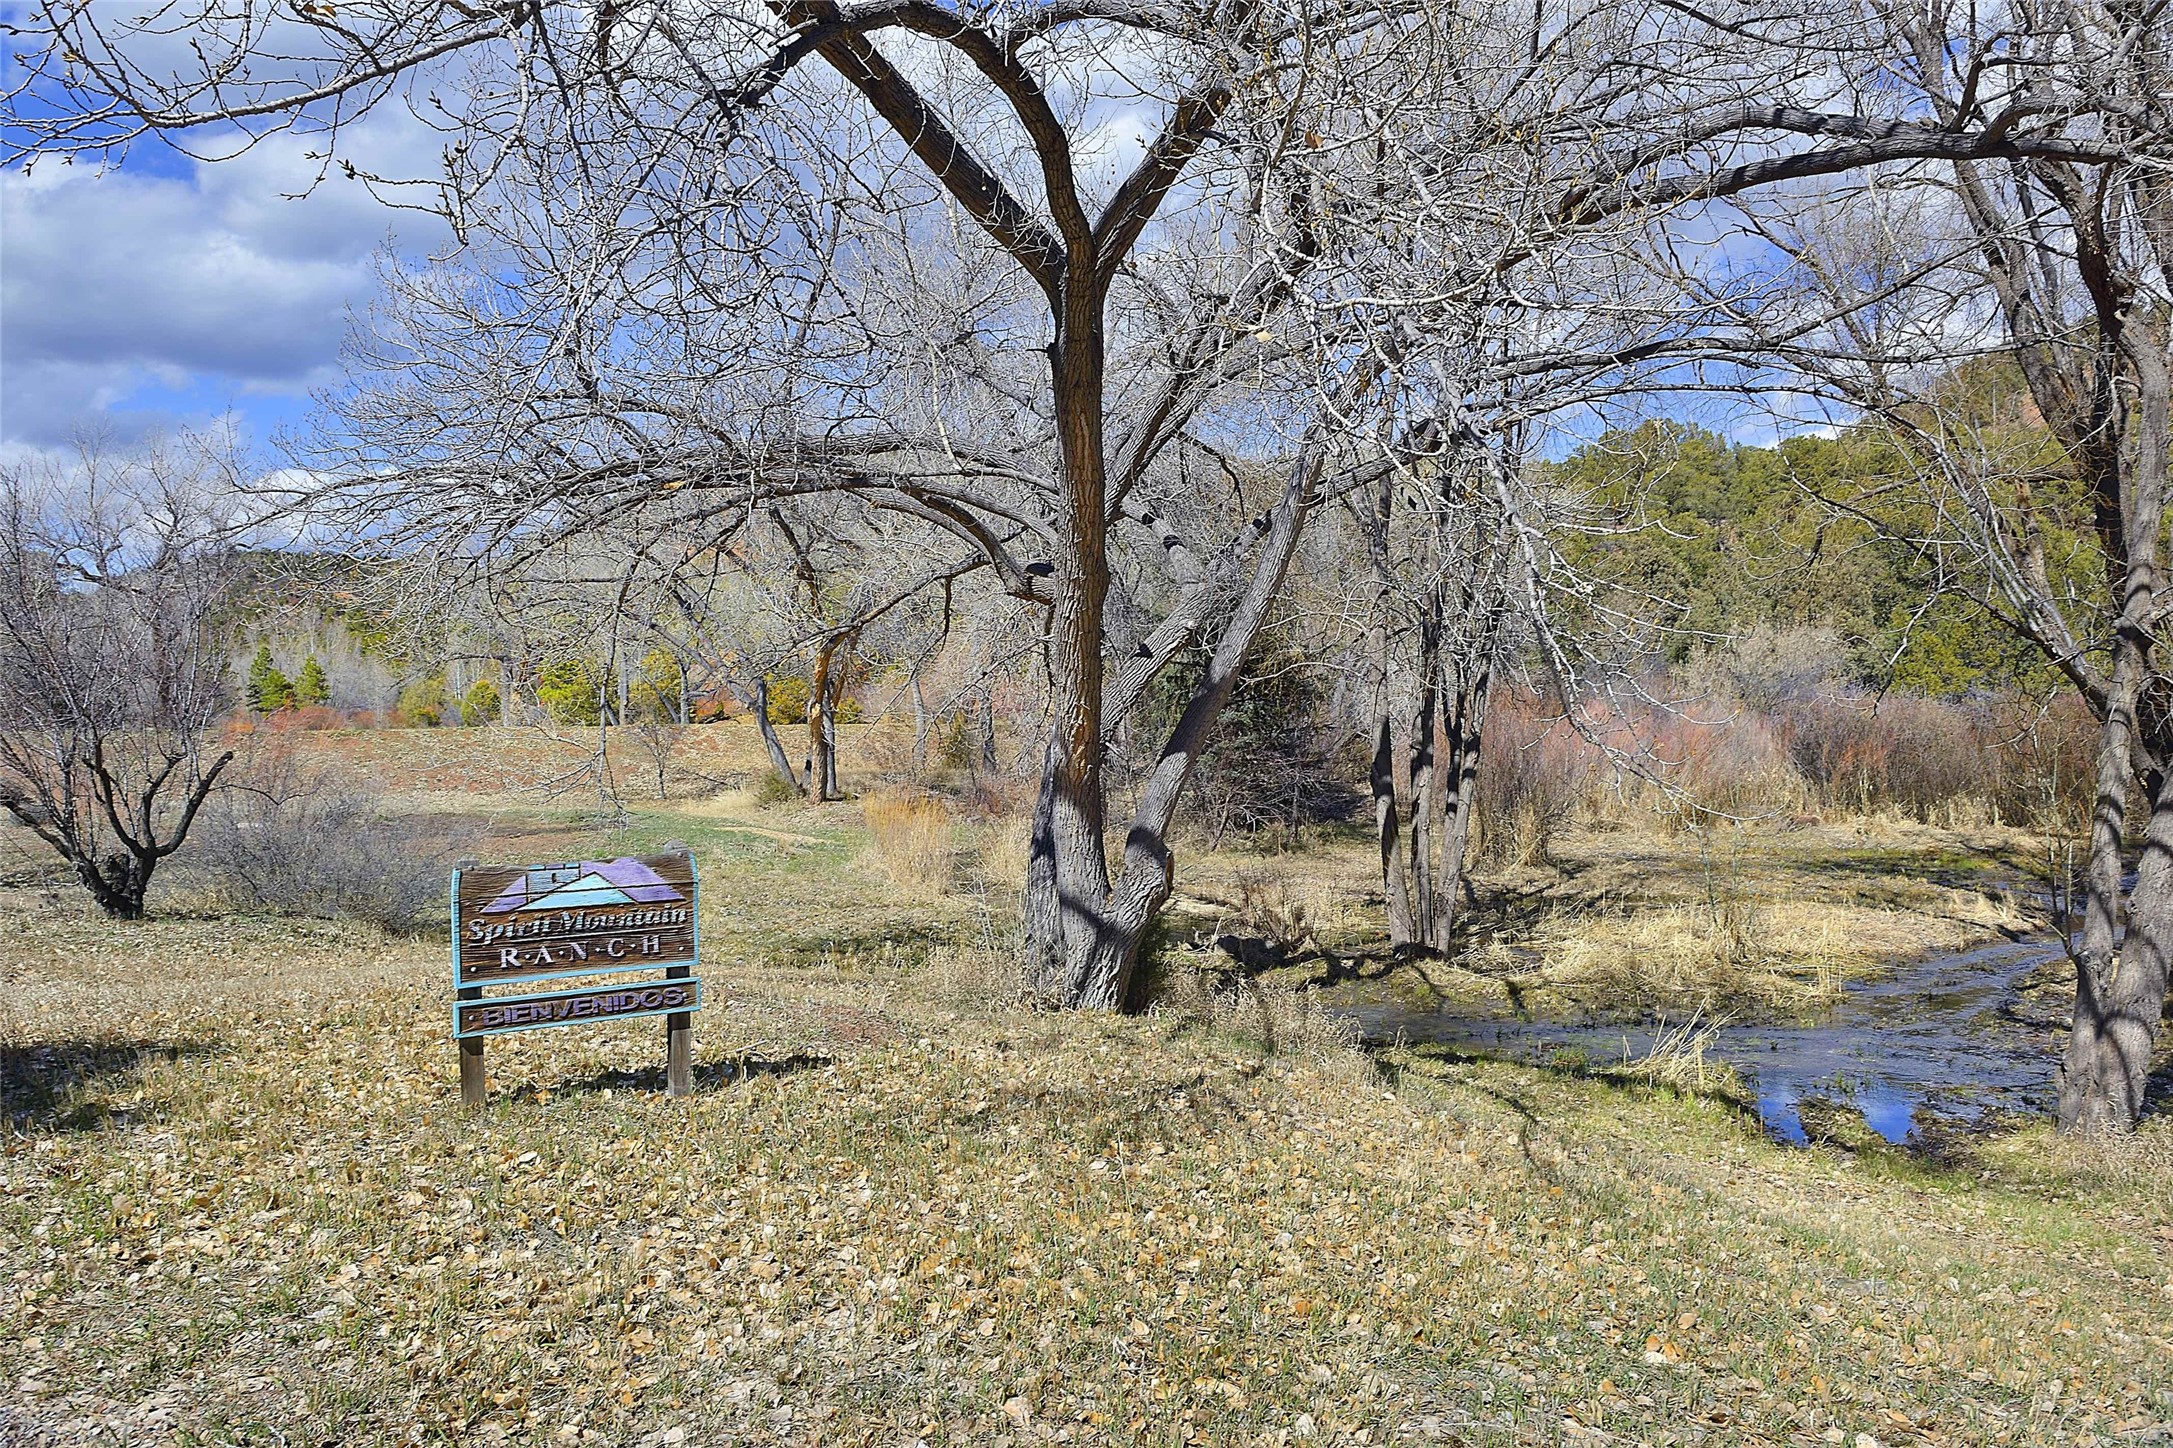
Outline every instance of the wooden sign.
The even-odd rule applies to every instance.
[[[594,986],[562,992],[456,1001],[455,1010],[455,1035],[460,1038],[561,1025],[568,1025],[690,1011],[700,1007],[700,982],[693,977],[627,985]]]
[[[690,854],[670,854],[646,858],[625,857],[541,866],[461,869],[454,874],[453,897],[455,986],[549,979],[693,963],[697,956],[696,871]]]
[[[450,892],[453,933],[454,1035],[459,1047],[463,1101],[479,1107],[488,1098],[483,1038],[516,1031],[662,1015],[666,1017],[667,1088],[679,1097],[691,1092],[691,1020],[702,993],[692,973],[698,957],[698,875],[691,855],[681,846],[660,855],[507,867],[465,865],[453,873]],[[488,986],[659,970],[665,977],[549,992],[485,996]]]

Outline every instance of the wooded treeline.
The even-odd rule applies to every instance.
[[[922,681],[952,671],[934,710],[1008,707],[1038,760],[1022,909],[1030,988],[1063,1006],[1124,1006],[1144,936],[1174,882],[1173,830],[1225,714],[1289,666],[1331,665],[1364,747],[1392,939],[1420,952],[1447,946],[1495,699],[1519,689],[1638,771],[1664,767],[1625,721],[1681,705],[1679,666],[1818,597],[1854,686],[2059,693],[2095,720],[2087,917],[2060,1119],[2075,1130],[2133,1125],[2160,1024],[2173,939],[2173,771],[2161,622],[2173,292],[2173,68],[2159,11],[2123,0],[1895,9],[1840,1],[1722,16],[1681,4],[1063,0],[1025,10],[913,0],[775,0],[763,7],[361,1],[276,12],[176,0],[143,17],[75,0],[40,7],[8,112],[14,160],[114,159],[154,130],[231,144],[282,127],[323,139],[371,107],[413,104],[449,135],[442,175],[371,180],[445,211],[463,244],[446,259],[388,263],[383,304],[356,324],[352,380],[300,444],[275,503],[349,545],[388,630],[467,628],[517,641],[498,686],[572,667],[599,704],[659,652],[766,719],[782,661],[807,655],[808,753],[771,738],[774,767],[818,799],[835,793],[834,724],[856,658],[879,657],[930,707]],[[1639,422],[1709,395],[1768,409],[1794,438],[1766,455]],[[1753,534],[1796,556],[1761,573]],[[179,23],[200,37],[185,56],[158,42]]]

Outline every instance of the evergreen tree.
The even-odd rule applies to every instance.
[[[266,714],[292,707],[297,703],[294,685],[276,666],[267,640],[263,640],[251,662],[248,673],[247,686],[250,705],[257,713]]]
[[[436,727],[444,722],[448,706],[443,676],[431,676],[411,683],[402,689],[396,705],[394,717],[396,726],[405,728]]]
[[[306,659],[294,688],[295,697],[298,703],[304,706],[321,706],[329,703],[329,684],[319,660],[312,654]]]

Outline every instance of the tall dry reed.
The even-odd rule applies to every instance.
[[[948,814],[940,801],[929,797],[887,792],[867,796],[860,807],[869,838],[869,854],[876,866],[903,892],[921,895],[938,895],[947,890],[952,882],[955,863],[954,834]]]

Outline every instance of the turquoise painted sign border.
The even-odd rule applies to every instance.
[[[451,1007],[454,1039],[466,1039],[571,1025],[601,1025],[621,1021],[699,1010],[702,1002],[701,981],[689,975],[658,980],[647,980],[615,986],[593,986],[573,990],[457,1001]],[[693,999],[686,1003],[662,1004],[602,1014],[579,1015],[550,1020],[528,1021],[467,1031],[460,1030],[461,1009],[493,1008],[548,1003],[621,992],[638,995],[671,987],[690,987]]]

